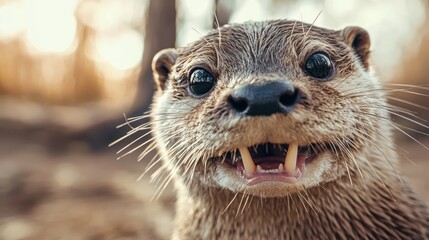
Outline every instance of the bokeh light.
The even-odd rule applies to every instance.
[[[14,1],[10,1],[12,2],[7,2],[0,6],[0,40],[4,41],[15,38],[18,35],[25,30],[25,21],[23,13],[23,6],[22,2]]]
[[[93,43],[88,47],[88,53],[90,57],[97,61],[107,62],[117,69],[120,70],[128,70],[137,67],[141,61],[142,57],[143,47],[143,39],[140,33],[134,30],[126,29],[110,35],[104,34],[99,34],[93,39]]]
[[[74,13],[77,4],[77,0],[64,0],[60,1],[54,0],[40,0],[36,1],[30,0],[23,0],[24,9],[23,15],[26,16],[26,31],[25,40],[26,46],[30,53],[60,53],[73,51],[73,45],[75,48],[77,22]]]
[[[6,68],[0,69],[0,90],[7,94],[16,94],[48,102],[66,103],[93,100],[104,98],[114,100],[115,104],[125,100],[122,94],[129,95],[133,92],[130,84],[136,82],[143,54],[143,13],[147,5],[146,1],[134,0],[126,1],[104,0],[100,1],[90,0],[14,0],[0,3],[0,49],[9,61],[15,58],[14,69]],[[23,73],[18,73],[21,69],[25,69]],[[98,94],[90,94],[91,90]],[[117,83],[109,83],[113,80]]]

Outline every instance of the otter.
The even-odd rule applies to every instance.
[[[177,190],[177,210],[172,239],[429,239],[429,211],[398,173],[398,152],[392,136],[392,124],[384,90],[372,69],[370,59],[370,37],[366,30],[353,26],[338,30],[331,30],[296,21],[282,20],[270,20],[226,25],[212,31],[184,48],[162,50],[154,57],[152,66],[157,89],[150,114],[150,128],[162,159],[161,172],[167,173],[166,182],[173,179]]]

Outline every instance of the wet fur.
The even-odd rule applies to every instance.
[[[163,165],[154,175],[166,174],[160,188],[174,178],[178,193],[176,227],[172,239],[397,239],[429,239],[429,215],[424,205],[416,199],[406,183],[398,177],[396,147],[391,137],[390,106],[386,104],[385,97],[379,82],[371,71],[369,61],[369,36],[362,28],[347,28],[341,31],[334,31],[292,21],[279,21],[251,22],[221,27],[184,48],[161,52],[154,60],[154,73],[158,88],[151,114],[151,125],[157,146],[161,154]],[[278,143],[296,142],[300,145],[315,144],[319,146],[320,157],[309,165],[304,175],[296,184],[268,185],[264,188],[258,187],[247,187],[215,157],[242,146],[249,146],[265,142]],[[288,79],[299,89],[304,99],[291,114],[248,118],[238,117],[228,107],[226,99],[231,90],[242,84],[271,81],[278,79]],[[301,69],[308,55],[321,50],[328,54],[335,66],[335,74],[331,80],[322,82],[310,78]],[[202,98],[191,97],[187,89],[189,73],[193,67],[202,67],[213,73],[217,80],[214,90]]]

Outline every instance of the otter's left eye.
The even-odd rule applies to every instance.
[[[319,79],[324,80],[330,77],[333,71],[333,65],[331,61],[326,54],[322,53],[314,53],[314,54],[310,56],[305,64],[304,69],[305,73],[306,73],[310,76]]]
[[[215,80],[212,74],[205,70],[206,69],[199,68],[195,68],[191,73],[189,87],[190,91],[197,96],[203,95],[209,92],[214,86]]]

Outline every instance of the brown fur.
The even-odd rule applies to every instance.
[[[371,186],[367,186],[362,181],[352,186],[346,177],[340,181],[331,182],[320,187],[310,189],[302,194],[295,194],[282,198],[267,198],[259,199],[258,197],[238,195],[233,203],[224,214],[220,213],[226,209],[229,200],[235,195],[225,191],[209,191],[197,197],[181,195],[178,204],[176,239],[183,239],[425,239],[429,237],[427,229],[429,219],[425,214],[426,208],[414,196],[412,192],[398,181],[394,182],[397,186],[388,186],[389,193],[380,182],[376,182]]]
[[[178,193],[176,226],[173,239],[400,239],[429,239],[429,216],[424,205],[419,202],[405,183],[401,182],[397,172],[397,156],[391,134],[391,123],[388,115],[389,109],[379,82],[371,72],[369,58],[370,39],[366,31],[356,27],[350,27],[340,31],[333,31],[298,22],[278,20],[276,21],[254,22],[225,26],[213,31],[185,48],[164,50],[155,57],[153,65],[158,91],[153,105],[151,127],[154,131],[155,140],[163,159],[163,166],[158,172],[159,176],[165,169],[168,175],[164,183],[174,178]],[[296,184],[258,184],[252,187],[247,186],[216,157],[243,146],[250,146],[264,142],[279,143],[295,142],[301,145],[316,144],[321,149],[318,158],[308,166],[301,179]],[[237,117],[228,107],[226,98],[233,89],[245,83],[268,82],[277,79],[289,79],[302,94],[304,101],[287,115],[274,115],[267,117]],[[323,51],[330,57],[336,69],[331,80],[319,81],[306,75],[302,70],[304,62],[312,53]],[[216,87],[204,97],[192,97],[187,90],[189,73],[196,66],[209,70],[217,79]]]

